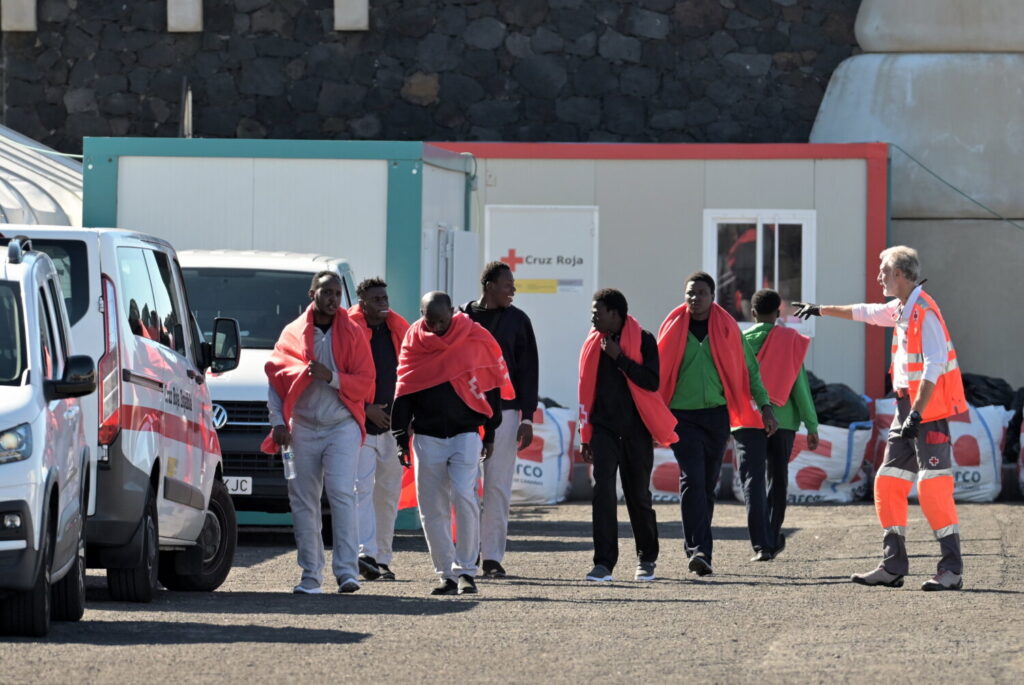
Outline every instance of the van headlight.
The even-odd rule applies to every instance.
[[[25,460],[30,456],[32,451],[31,428],[29,424],[25,423],[13,428],[0,432],[0,464]]]

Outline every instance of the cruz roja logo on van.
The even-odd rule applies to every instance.
[[[508,250],[508,254],[499,260],[508,265],[514,273],[518,264],[533,265],[554,265],[570,267],[574,267],[582,265],[584,261],[582,257],[561,255],[553,256],[540,256],[529,254],[522,256],[518,256],[516,248]]]
[[[228,418],[227,410],[221,405],[213,402],[211,410],[211,416],[213,423],[214,430],[218,430],[226,425]]]

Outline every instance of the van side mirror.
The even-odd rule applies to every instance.
[[[240,331],[237,319],[217,317],[214,322],[211,368],[214,373],[223,373],[237,368],[240,357]]]
[[[96,383],[95,364],[91,357],[84,355],[76,355],[68,358],[62,380],[44,381],[44,395],[47,401],[85,396],[96,390]]]

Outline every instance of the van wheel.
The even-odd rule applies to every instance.
[[[222,481],[214,480],[209,507],[206,513],[206,520],[197,542],[202,554],[201,569],[196,573],[189,574],[179,573],[176,569],[173,555],[167,555],[160,567],[159,580],[167,589],[189,591],[212,591],[217,589],[227,577],[232,566],[237,540],[237,526],[235,510],[230,494]]]
[[[143,542],[142,558],[138,565],[132,568],[107,568],[107,585],[113,600],[147,603],[152,600],[156,589],[159,551],[158,517],[155,495],[150,485],[143,514]]]
[[[77,621],[82,618],[85,608],[85,579],[86,573],[84,527],[83,523],[83,528],[79,535],[77,549],[74,563],[63,578],[52,586],[52,618],[56,620]]]
[[[48,520],[44,525],[39,570],[32,590],[11,594],[3,604],[3,609],[0,615],[0,628],[3,633],[36,637],[44,637],[49,633],[51,614],[51,586],[50,579],[52,552],[52,535]]]

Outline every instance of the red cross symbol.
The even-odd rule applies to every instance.
[[[518,254],[514,248],[509,250],[508,255],[507,255],[499,260],[509,266],[511,271],[514,272],[517,265],[523,263],[525,259],[516,255]]]

